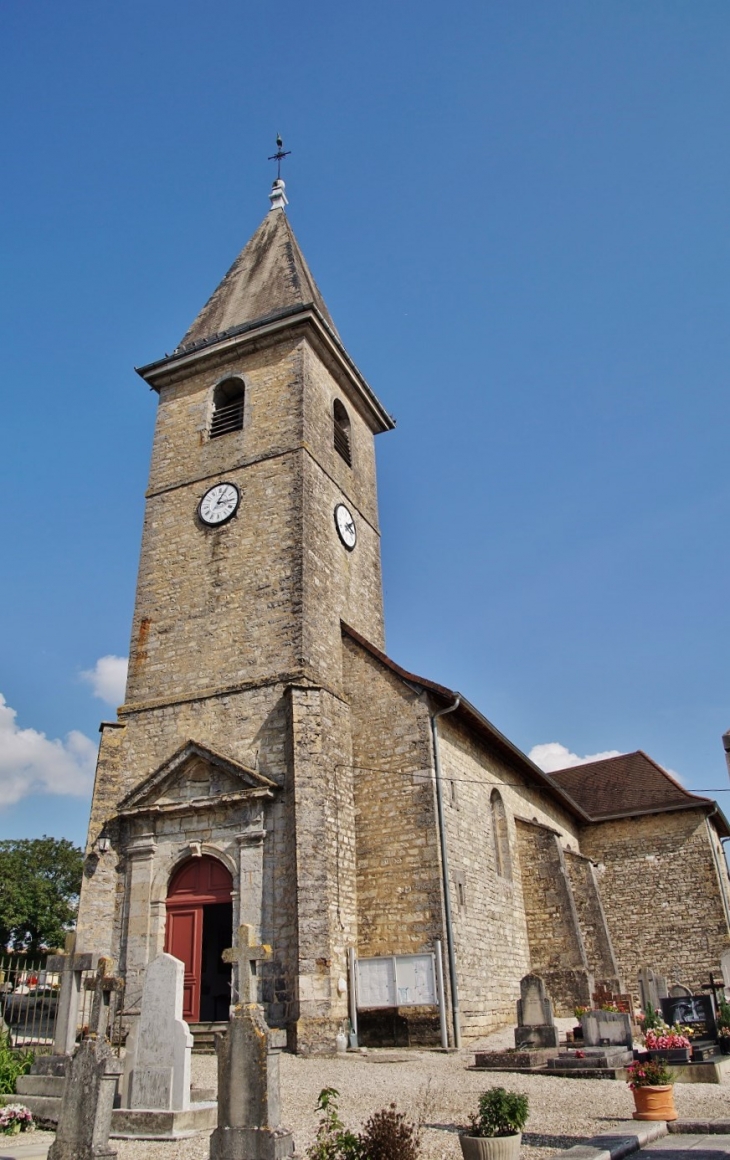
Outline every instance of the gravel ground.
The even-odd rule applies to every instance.
[[[511,1027],[459,1053],[384,1050],[338,1057],[307,1059],[281,1054],[282,1099],[284,1122],[293,1132],[298,1154],[303,1155],[314,1138],[318,1120],[314,1107],[322,1087],[338,1088],[341,1119],[357,1129],[373,1112],[396,1100],[399,1109],[423,1123],[423,1160],[457,1160],[461,1155],[457,1134],[476,1106],[478,1093],[496,1084],[526,1093],[530,1099],[530,1117],[523,1139],[523,1160],[539,1160],[595,1134],[614,1130],[631,1117],[634,1099],[624,1083],[468,1071],[475,1046],[498,1048],[514,1043]],[[681,1083],[675,1087],[675,1100],[681,1118],[710,1118],[730,1115],[730,1086]],[[159,1143],[116,1141],[120,1160],[208,1160],[208,1136],[203,1134],[186,1141]],[[216,1058],[196,1055],[193,1059],[193,1082],[206,1087],[216,1086]]]

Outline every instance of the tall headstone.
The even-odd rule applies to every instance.
[[[551,1000],[547,996],[542,978],[533,973],[522,978],[520,985],[520,998],[517,1003],[517,1026],[515,1030],[515,1044],[517,1048],[549,1048],[558,1047],[558,1032],[555,1026]]]
[[[295,1152],[292,1134],[281,1126],[279,1067],[279,1053],[272,1048],[269,1030],[264,1020],[262,1008],[257,1003],[256,977],[252,970],[255,963],[271,957],[270,947],[254,945],[253,928],[246,925],[239,928],[238,946],[224,953],[225,961],[237,963],[239,1003],[232,1007],[228,1030],[215,1037],[218,1060],[218,1125],[210,1137],[210,1160],[284,1160]]]
[[[140,1014],[134,1032],[133,1044],[128,1044],[124,1068],[128,1075],[126,1104],[129,1108],[168,1111],[187,1110],[190,1106],[190,1071],[193,1037],[182,1018],[184,977],[184,964],[174,956],[162,953],[146,967]]]
[[[641,967],[638,973],[638,983],[642,1009],[645,1012],[649,1002],[656,1011],[660,1011],[661,1000],[668,995],[666,978],[647,967]]]
[[[117,1154],[109,1145],[112,1113],[118,1079],[122,1072],[122,1066],[112,1052],[107,1036],[108,1025],[114,1014],[114,998],[121,993],[123,982],[111,975],[111,960],[101,957],[93,984],[94,994],[88,1032],[73,1057],[67,1071],[56,1137],[49,1151],[48,1160],[112,1160]]]
[[[624,1047],[628,1049],[632,1048],[632,1037],[631,1016],[624,1012],[613,1012],[601,1010],[592,1010],[581,1016],[581,1024],[583,1029],[584,1043],[586,1047]]]

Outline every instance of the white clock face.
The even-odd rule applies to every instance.
[[[227,521],[236,513],[240,500],[240,494],[237,487],[230,483],[222,483],[214,486],[205,493],[199,504],[198,513],[202,522],[210,526],[217,526]]]
[[[343,504],[339,504],[335,507],[334,514],[336,527],[341,540],[345,547],[350,551],[354,549],[357,538],[357,533],[353,517],[347,507]]]

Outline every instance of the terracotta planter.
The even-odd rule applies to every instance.
[[[657,1086],[646,1086],[633,1089],[633,1094],[636,1108],[632,1118],[639,1120],[662,1121],[672,1121],[678,1118],[673,1097],[673,1084]]]
[[[519,1160],[522,1132],[513,1135],[497,1137],[475,1137],[464,1133],[459,1136],[460,1143],[464,1160]]]

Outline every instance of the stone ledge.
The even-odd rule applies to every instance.
[[[715,1134],[730,1135],[730,1119],[720,1119],[710,1120],[685,1120],[679,1119],[668,1124],[668,1133],[675,1134],[710,1135]]]
[[[110,1137],[116,1139],[159,1140],[176,1140],[188,1138],[204,1131],[210,1131],[217,1126],[217,1102],[191,1104],[190,1109],[178,1111],[150,1111],[135,1109],[117,1108],[113,1110]]]
[[[610,1134],[597,1136],[571,1148],[553,1155],[550,1160],[621,1160],[667,1134],[668,1126],[664,1121],[642,1123],[631,1121],[631,1131],[624,1135]]]

